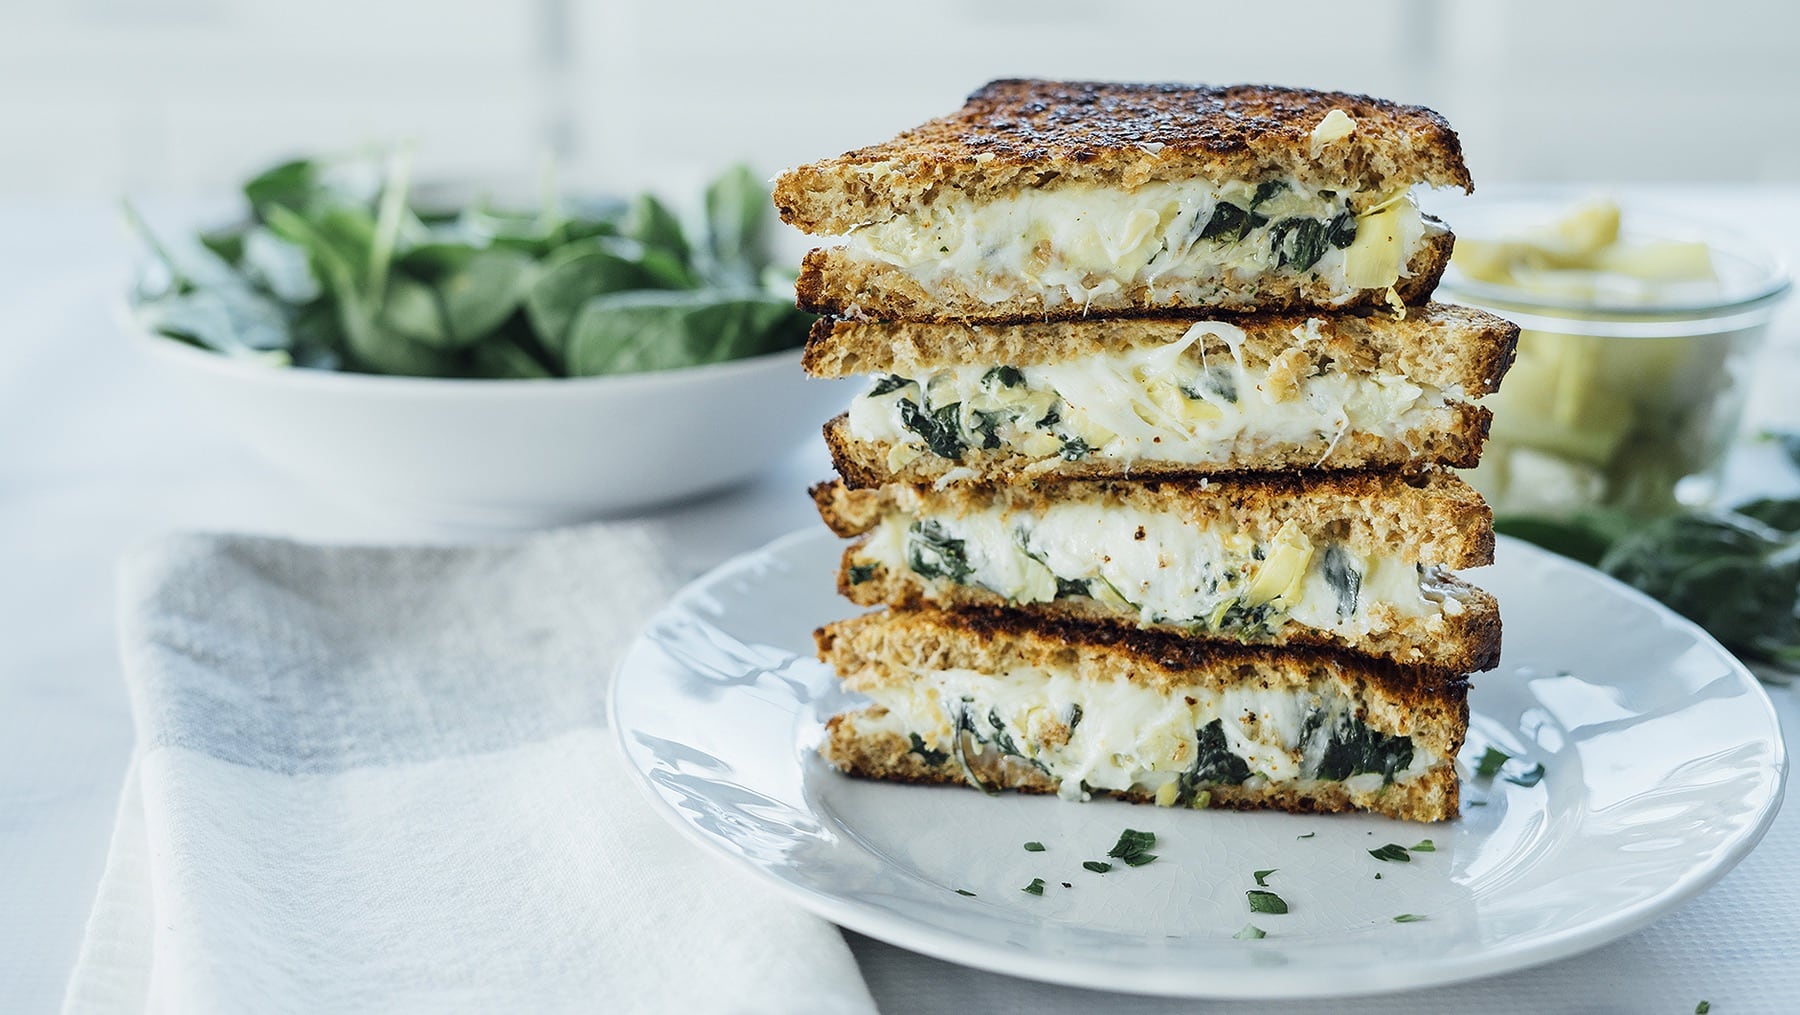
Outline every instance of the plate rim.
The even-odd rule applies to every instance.
[[[1586,922],[1507,944],[1395,966],[1372,966],[1346,984],[1309,977],[1283,977],[1275,990],[1265,977],[1252,985],[1235,981],[1239,970],[1208,970],[1217,983],[1197,983],[1191,976],[1194,967],[1137,969],[1141,983],[1095,982],[1092,966],[974,937],[911,916],[873,908],[854,899],[788,880],[700,829],[655,788],[646,771],[636,763],[628,726],[619,720],[623,675],[641,652],[658,651],[649,634],[665,620],[696,613],[689,604],[732,577],[761,567],[799,545],[836,539],[830,532],[810,527],[795,530],[728,559],[684,584],[639,630],[611,670],[606,698],[608,724],[635,786],[656,812],[690,841],[774,887],[778,893],[832,923],[896,947],[972,969],[1066,986],[1141,996],[1221,1000],[1345,998],[1445,986],[1527,968],[1590,951],[1638,931],[1706,890],[1737,866],[1767,834],[1784,801],[1790,763],[1776,707],[1754,672],[1702,627],[1643,592],[1589,566],[1511,536],[1496,534],[1497,545],[1599,578],[1613,593],[1647,606],[1712,649],[1738,679],[1756,692],[1751,697],[1772,734],[1773,789],[1760,806],[1754,823],[1705,863],[1691,868],[1660,891]],[[1266,977],[1267,969],[1247,970]]]

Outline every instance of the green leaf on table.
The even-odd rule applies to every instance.
[[[1376,859],[1390,862],[1410,863],[1411,859],[1409,852],[1404,847],[1391,843],[1367,852]]]
[[[1756,658],[1771,658],[1781,646],[1800,644],[1800,623],[1795,620],[1796,589],[1800,587],[1800,537],[1777,529],[1753,517],[1720,514],[1674,515],[1647,524],[1612,547],[1600,564],[1602,570],[1642,590],[1707,629],[1728,648]],[[1755,508],[1770,518],[1779,515],[1775,506]]]
[[[1023,844],[1024,850],[1028,852],[1044,852],[1046,848],[1043,843],[1036,841],[1029,841]]]
[[[1030,895],[1040,896],[1044,895],[1045,883],[1043,878],[1039,877],[1034,879],[1020,890]]]
[[[1107,855],[1120,860],[1132,867],[1142,866],[1157,859],[1157,855],[1148,853],[1148,849],[1155,847],[1156,837],[1153,832],[1126,829]]]
[[[1252,912],[1268,914],[1285,914],[1289,912],[1288,904],[1277,894],[1269,891],[1252,889],[1246,892],[1249,907]]]
[[[1266,878],[1277,872],[1278,869],[1266,869],[1253,872],[1253,877],[1258,887],[1266,887]]]
[[[1510,775],[1505,777],[1507,781],[1523,787],[1534,787],[1541,781],[1545,773],[1545,767],[1539,763],[1516,775]]]
[[[1237,940],[1256,940],[1266,938],[1267,936],[1266,932],[1252,924],[1247,924],[1232,937]]]
[[[1407,923],[1425,921],[1427,917],[1419,914],[1403,913],[1392,918],[1392,921],[1398,923]]]
[[[1476,767],[1476,775],[1481,778],[1491,778],[1499,772],[1504,764],[1510,759],[1511,755],[1490,745],[1485,750]]]

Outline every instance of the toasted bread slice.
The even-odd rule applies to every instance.
[[[1305,468],[1347,469],[1432,463],[1467,468],[1477,464],[1491,414],[1467,401],[1493,391],[1512,360],[1518,327],[1479,311],[1433,303],[1405,314],[1262,315],[1197,322],[1166,317],[982,326],[907,322],[883,324],[824,319],[815,326],[803,363],[817,377],[870,372],[877,380],[825,433],[840,472],[855,487],[903,482],[1018,480],[1036,477],[1148,477]]]
[[[1026,367],[1165,346],[1179,341],[1199,323],[1218,323],[1236,330],[1202,330],[1196,356],[1208,359],[1240,356],[1253,365],[1268,365],[1298,347],[1313,371],[1333,365],[1350,373],[1393,373],[1416,383],[1460,390],[1470,398],[1493,393],[1513,361],[1519,326],[1478,309],[1433,302],[1397,314],[1385,309],[1323,315],[1298,312],[1219,317],[1207,322],[1175,317],[1102,318],[1074,321],[980,325],[902,321],[888,323],[822,318],[813,327],[801,362],[808,375],[823,378],[893,374],[914,378],[933,370],[968,364]]]
[[[1366,809],[1404,820],[1441,821],[1458,814],[1459,785],[1453,763],[1467,730],[1466,681],[1458,676],[1403,673],[1383,663],[1313,651],[1210,644],[1150,633],[1027,618],[1003,611],[925,611],[880,611],[827,626],[816,633],[820,656],[840,674],[847,689],[871,696],[873,705],[831,718],[821,752],[830,763],[855,776],[913,782],[966,783],[985,789],[1009,788],[1079,800],[1097,792],[1165,806],[1275,809],[1307,813]]]
[[[980,202],[1025,189],[1077,184],[1133,190],[1149,182],[1203,179],[1216,182],[1290,179],[1310,189],[1336,189],[1381,196],[1417,183],[1473,190],[1459,140],[1443,118],[1430,110],[1352,94],[1253,85],[1209,86],[1001,80],[981,88],[959,112],[902,133],[892,140],[791,170],[777,179],[773,199],[784,221],[812,234],[836,235],[923,209],[945,194],[961,194]],[[1334,110],[1348,115],[1353,131],[1328,142],[1315,133]]]
[[[1026,276],[1002,270],[977,273],[946,271],[923,278],[916,272],[839,247],[815,249],[805,256],[796,286],[797,306],[810,312],[859,320],[987,323],[1078,320],[1093,317],[1222,311],[1238,313],[1275,312],[1309,308],[1352,309],[1388,305],[1396,298],[1408,305],[1428,302],[1450,260],[1454,239],[1447,230],[1427,233],[1394,284],[1349,289],[1340,281],[1303,273],[1257,272],[1238,279],[1224,272],[1157,280],[1135,276],[1113,288],[1088,292],[1034,283]]]
[[[1191,638],[1279,645],[1322,645],[1416,667],[1463,673],[1490,668],[1498,661],[1501,622],[1494,598],[1450,575],[1446,570],[1492,563],[1492,514],[1474,491],[1447,472],[1433,470],[1412,477],[1386,473],[1262,475],[1216,480],[1120,482],[1076,481],[1042,485],[930,487],[898,484],[854,491],[840,482],[821,484],[812,491],[823,518],[839,535],[861,538],[844,553],[839,591],[861,605],[1011,608],[1025,613],[1176,633]]]

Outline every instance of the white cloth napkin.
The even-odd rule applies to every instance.
[[[139,739],[103,881],[64,1007],[68,1013],[298,1011],[874,1012],[873,1004],[840,933],[677,837],[642,801],[604,725],[605,690],[612,666],[639,624],[667,595],[667,570],[643,529],[614,526],[562,531],[515,544],[451,548],[324,547],[242,536],[180,536],[131,555],[121,571],[121,640]]]

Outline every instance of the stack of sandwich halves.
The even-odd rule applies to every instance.
[[[874,704],[834,718],[822,753],[853,775],[1057,793],[1070,800],[1104,792],[1164,806],[1374,811],[1404,819],[1443,820],[1459,811],[1455,758],[1467,730],[1467,675],[1496,664],[1501,626],[1496,600],[1451,573],[1492,561],[1491,512],[1449,469],[1476,465],[1490,417],[1474,400],[1493,391],[1510,362],[1517,329],[1493,316],[1428,301],[1451,252],[1451,234],[1412,201],[1413,185],[1471,187],[1455,133],[1432,111],[1352,95],[1268,88],[996,81],[960,110],[881,144],[787,172],[774,200],[788,223],[844,241],[808,255],[798,285],[800,306],[824,314],[805,351],[806,370],[820,377],[869,375],[869,388],[825,430],[841,478],[813,490],[821,515],[849,545],[838,586],[856,604],[888,607],[818,631],[820,655]]]

